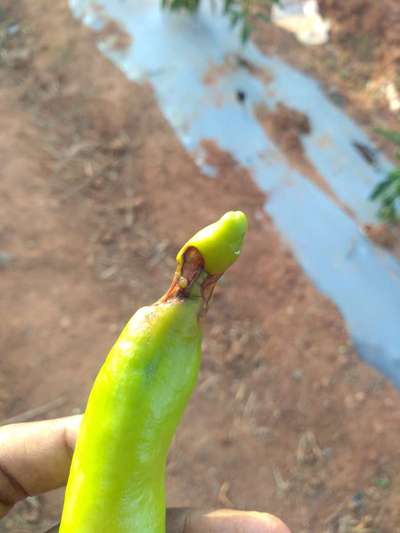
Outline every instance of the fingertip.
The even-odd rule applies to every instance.
[[[266,513],[256,512],[252,512],[255,516],[259,521],[259,522],[263,524],[264,529],[260,529],[260,533],[291,533],[288,527],[277,517],[273,515]]]
[[[81,423],[82,419],[82,415],[75,415],[64,419],[60,419],[61,423],[64,424],[64,433],[65,443],[72,453],[75,447],[77,437],[78,433]]]
[[[288,527],[277,517],[269,514],[253,511],[243,511],[223,509],[203,514],[196,512],[191,516],[190,527],[183,533],[199,533],[205,531],[209,533],[229,533],[234,530],[240,533],[290,533]]]

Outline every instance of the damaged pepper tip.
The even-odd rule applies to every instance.
[[[187,241],[178,253],[176,258],[178,266],[182,267],[186,251],[192,247],[198,250],[204,262],[204,270],[211,276],[217,275],[220,276],[234,263],[239,256],[248,225],[247,218],[245,214],[241,211],[230,211],[225,214],[217,221],[203,228]]]
[[[203,311],[205,311],[218,280],[224,273],[239,257],[248,225],[246,215],[240,211],[229,211],[217,221],[203,228],[187,241],[177,254],[177,269],[171,284],[168,290],[158,302],[164,303],[175,298],[184,298],[201,296],[203,300]]]

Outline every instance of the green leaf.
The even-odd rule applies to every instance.
[[[400,180],[400,167],[396,167],[388,173],[388,178],[391,182],[398,181]]]
[[[231,9],[234,3],[234,0],[224,0],[224,6],[223,10],[226,15]]]
[[[242,16],[240,12],[235,11],[231,11],[229,15],[230,21],[232,27],[236,26],[237,24],[240,20]]]
[[[383,221],[389,223],[394,223],[398,221],[398,215],[394,205],[390,205],[386,206],[381,206],[378,211],[378,217]]]
[[[396,132],[396,131],[377,128],[375,131],[381,136],[394,143],[395,144],[400,146],[400,132]]]
[[[270,22],[271,19],[269,14],[259,13],[257,13],[256,16],[256,18],[264,22]]]
[[[373,190],[370,195],[370,200],[375,200],[379,198],[391,185],[391,182],[387,179],[385,179],[385,180],[377,184]]]
[[[252,31],[252,28],[249,23],[246,22],[248,21],[245,21],[242,26],[241,33],[240,35],[242,43],[243,43],[247,42],[249,38]]]
[[[174,11],[182,9],[185,9],[191,12],[195,12],[198,9],[200,0],[161,0],[161,5],[163,8],[167,8]]]
[[[270,18],[269,14],[270,8],[273,4],[279,4],[280,0],[224,0],[222,4],[222,11],[229,19],[231,26],[234,27],[241,23],[240,36],[242,42],[245,43],[249,38],[252,31],[252,26],[250,21],[252,17],[260,19],[269,22]],[[173,10],[186,9],[187,11],[194,12],[198,10],[200,4],[200,0],[161,0],[161,7]],[[250,9],[254,6],[254,10]]]
[[[375,480],[375,485],[380,488],[387,489],[389,488],[391,483],[389,478],[383,477],[385,478],[379,478]]]

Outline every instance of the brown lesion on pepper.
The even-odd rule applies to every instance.
[[[205,271],[205,263],[201,254],[197,248],[190,246],[185,251],[182,258],[182,264],[178,266],[171,284],[168,290],[159,301],[159,303],[164,303],[174,299],[184,299],[195,296],[196,286],[199,292],[198,296],[202,298],[203,302],[203,307],[202,312],[206,312],[209,300],[211,299],[216,283],[222,274],[210,275]]]
[[[214,275],[208,275],[204,282],[202,283],[201,287],[201,291],[203,302],[203,312],[205,313],[208,308],[208,304],[211,299],[216,285],[222,274],[218,274]]]

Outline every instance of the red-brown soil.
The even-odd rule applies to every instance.
[[[251,226],[243,256],[218,287],[206,321],[203,364],[199,383],[173,447],[169,464],[168,496],[170,504],[206,507],[230,506],[264,510],[280,515],[296,533],[377,532],[400,533],[400,456],[399,452],[400,396],[386,380],[359,360],[352,349],[343,320],[335,308],[309,281],[263,211],[264,198],[245,171],[215,145],[205,145],[219,173],[215,180],[204,177],[181,146],[160,111],[149,87],[131,83],[97,51],[93,35],[72,18],[65,0],[5,0],[0,20],[0,154],[2,163],[0,186],[0,250],[3,258],[0,270],[0,416],[3,422],[18,414],[27,419],[59,416],[82,410],[91,382],[121,326],[138,307],[157,299],[168,286],[174,269],[174,256],[181,243],[195,230],[233,208],[247,211]],[[0,523],[0,531],[41,531],[60,515],[60,492],[24,503]],[[359,99],[356,112],[365,117],[368,110]],[[15,36],[5,33],[11,23],[20,25]],[[356,101],[350,85],[344,88],[348,100]],[[276,47],[283,37],[274,30]]]

